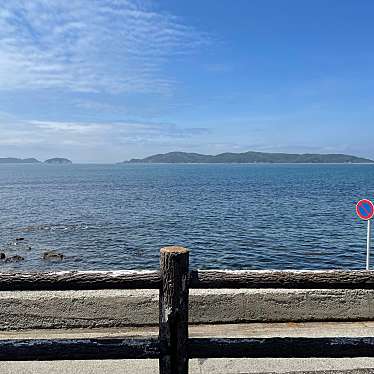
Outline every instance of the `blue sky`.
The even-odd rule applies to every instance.
[[[374,2],[370,0],[188,0],[137,1],[127,0],[2,0],[0,6],[0,156],[35,157],[42,159],[54,156],[68,157],[77,162],[112,162],[176,150],[214,154],[227,151],[241,151],[347,153],[374,158],[374,22]]]

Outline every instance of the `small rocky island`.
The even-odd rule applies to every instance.
[[[4,158],[0,158],[0,164],[42,164],[43,162],[42,162],[35,158],[27,158],[23,159],[21,158],[8,157]],[[60,165],[67,164],[72,164],[72,161],[66,158],[52,158],[45,161],[44,161],[44,164],[56,164]]]
[[[0,163],[3,164],[31,164],[40,163],[42,162],[34,158],[28,158],[24,159],[18,158],[8,157],[6,158],[0,158]]]
[[[72,161],[68,159],[64,158],[52,158],[45,161],[44,162],[44,163],[49,164],[56,164],[61,165],[72,164]]]

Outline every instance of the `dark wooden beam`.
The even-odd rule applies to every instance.
[[[190,288],[203,288],[207,289],[226,288],[277,288],[300,289],[374,289],[374,271],[292,271],[248,271],[242,270],[238,271],[220,270],[210,270],[202,271],[191,271],[189,284]]]
[[[136,359],[159,358],[159,344],[157,339],[140,339],[98,338],[96,339],[52,339],[54,340],[41,339],[34,340],[30,339],[24,340],[0,340],[0,361],[34,361],[57,360],[92,360],[121,359]]]
[[[310,358],[314,357],[327,358],[362,357],[374,357],[374,338],[244,338],[240,339],[236,338],[227,339],[209,338],[189,339],[189,358]]]
[[[272,288],[305,289],[374,289],[374,271],[250,271],[210,270],[202,271],[190,271],[189,278],[189,287],[210,289],[225,288]],[[85,290],[108,289],[159,289],[161,282],[160,272],[156,271],[64,271],[66,272],[22,273],[0,273],[0,290]]]
[[[366,338],[248,338],[238,339],[200,338],[188,339],[188,358],[309,358],[316,357],[325,358],[374,357],[374,338]],[[162,354],[159,343],[157,339],[132,339],[110,338],[98,338],[96,339],[51,339],[0,340],[0,361],[21,361],[70,360],[143,359],[158,359]]]
[[[161,249],[160,256],[160,263],[161,285],[159,300],[159,317],[160,321],[159,328],[160,349],[161,353],[159,362],[160,368],[160,374],[188,374],[188,354],[187,350],[188,344],[188,293],[189,295],[188,282],[189,250],[181,247],[166,247]]]
[[[159,289],[160,283],[160,276],[158,271],[65,271],[60,272],[49,272],[39,273],[35,272],[23,273],[0,273],[0,291],[17,290],[87,290],[110,289]]]

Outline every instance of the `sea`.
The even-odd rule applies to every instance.
[[[374,198],[374,165],[343,164],[338,165],[300,164],[152,164],[86,165],[4,164],[0,166],[0,250],[8,257],[19,254],[25,260],[17,262],[0,261],[0,271],[112,270],[127,269],[157,269],[159,265],[159,249],[164,246],[177,245],[190,249],[190,267],[202,269],[365,269],[367,223],[356,218],[355,203],[362,198]],[[43,260],[43,253],[52,250],[65,255],[62,261]]]

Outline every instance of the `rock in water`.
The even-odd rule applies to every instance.
[[[0,259],[5,259],[6,256],[5,253],[1,252],[0,255]]]
[[[46,251],[48,252],[44,252],[43,257],[44,260],[56,260],[60,261],[63,260],[64,256],[64,255],[55,251]]]
[[[14,256],[9,257],[5,259],[5,262],[18,262],[24,260],[24,257],[18,255],[14,255]]]

